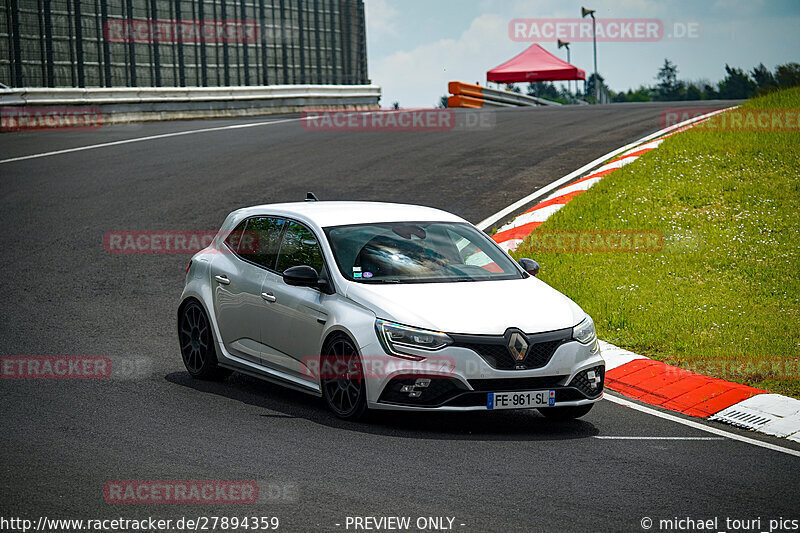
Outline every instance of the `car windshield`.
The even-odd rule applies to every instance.
[[[525,276],[509,256],[496,247],[484,233],[465,223],[419,222],[377,223],[331,227],[325,229],[337,264],[343,275],[350,280],[363,283],[408,283],[447,282],[519,279]]]

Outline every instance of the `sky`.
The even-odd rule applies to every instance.
[[[566,61],[566,49],[558,49],[554,38],[516,42],[509,33],[509,23],[515,19],[580,19],[582,6],[596,10],[597,19],[659,19],[664,27],[663,37],[654,42],[597,42],[598,71],[612,90],[619,91],[655,84],[655,76],[666,58],[677,65],[679,79],[716,82],[725,77],[725,64],[749,70],[761,62],[771,69],[788,62],[800,62],[800,0],[452,0],[366,0],[368,72],[372,82],[382,87],[381,106],[386,107],[397,101],[403,107],[435,107],[450,81],[486,84],[486,72],[516,55],[535,42]],[[592,42],[576,42],[570,45],[572,63],[590,74],[593,70]],[[694,36],[677,38],[681,29],[693,29]],[[534,27],[544,30],[541,20]]]

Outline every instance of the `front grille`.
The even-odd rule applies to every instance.
[[[546,333],[523,335],[529,346],[524,361],[516,361],[508,348],[510,331],[503,336],[485,336],[451,335],[455,342],[454,346],[470,349],[479,355],[493,368],[501,370],[524,370],[541,368],[547,365],[558,347],[571,339],[572,329],[565,329]]]
[[[604,365],[600,365],[580,372],[570,381],[569,386],[576,388],[590,398],[598,396],[602,393],[604,385]],[[588,376],[589,371],[594,371],[596,376],[595,380],[591,380]],[[599,383],[593,388],[591,383],[596,382],[597,378],[599,378]]]
[[[568,376],[565,375],[552,376],[517,378],[479,379],[472,379],[468,380],[469,384],[477,391],[494,392],[517,391],[526,391],[542,389],[547,389],[559,386],[563,380]]]
[[[489,344],[466,343],[457,345],[461,347],[467,348],[477,353],[493,368],[505,368],[510,364],[513,369],[514,364],[506,346],[503,344]]]

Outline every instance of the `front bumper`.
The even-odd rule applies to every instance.
[[[417,362],[404,360],[398,365],[397,358],[381,353],[387,360],[388,369],[394,365],[401,367],[380,377],[372,376],[367,381],[368,406],[372,409],[419,411],[464,411],[487,410],[487,396],[489,392],[517,392],[543,390],[555,390],[555,407],[577,406],[595,403],[602,398],[605,374],[605,365],[596,342],[589,346],[570,340],[564,339],[553,347],[549,355],[537,354],[538,360],[528,366],[522,364],[512,370],[496,357],[497,353],[458,343],[435,352],[413,351],[426,359]],[[369,347],[373,352],[380,347],[376,344]]]

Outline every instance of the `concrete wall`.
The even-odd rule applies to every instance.
[[[380,87],[373,85],[332,86],[328,85],[280,85],[257,87],[179,88],[41,89],[0,89],[0,112],[7,116],[16,113],[69,113],[69,109],[88,108],[101,115],[103,124],[159,120],[250,116],[301,111],[306,108],[377,109],[381,92]]]

